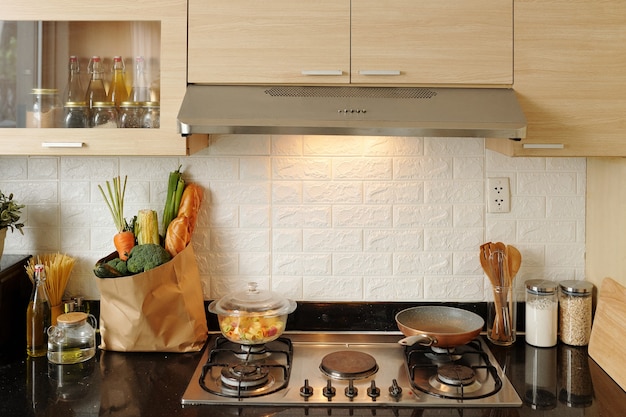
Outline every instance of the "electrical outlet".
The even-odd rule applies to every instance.
[[[508,213],[511,209],[511,204],[510,183],[508,177],[499,177],[495,178],[487,178],[487,185],[488,190],[487,195],[487,209],[489,213]]]

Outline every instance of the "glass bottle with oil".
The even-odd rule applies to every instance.
[[[26,348],[28,356],[35,357],[45,356],[47,351],[47,330],[51,323],[51,317],[50,304],[45,285],[46,278],[44,265],[36,264],[34,270],[34,284],[27,310],[27,338],[27,346]]]

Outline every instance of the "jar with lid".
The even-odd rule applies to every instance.
[[[92,358],[95,354],[95,327],[97,327],[95,316],[81,312],[72,312],[58,316],[56,326],[51,326],[48,330],[48,348],[47,357],[49,361],[58,364],[70,364],[83,362]]]
[[[96,128],[118,128],[118,113],[114,102],[110,101],[106,101],[104,102],[94,102],[92,111],[91,122],[91,127]]]
[[[144,108],[142,120],[142,128],[160,128],[160,107],[159,102],[144,102]]]
[[[568,280],[559,283],[560,293],[560,313],[559,317],[560,335],[560,339],[563,343],[574,346],[584,346],[588,344],[591,335],[592,315],[592,300],[593,284],[587,281]]]
[[[131,101],[121,102],[120,109],[120,115],[119,126],[123,128],[142,128],[143,104],[144,103]]]
[[[31,109],[26,114],[26,127],[35,128],[52,128],[61,127],[63,114],[61,102],[58,93],[58,89],[43,89],[37,88],[32,90],[33,102]]]
[[[525,281],[526,290],[525,307],[526,342],[534,346],[541,347],[550,347],[555,346],[557,342],[558,316],[558,304],[557,283],[548,280],[537,279]]]
[[[84,101],[80,101],[76,102],[65,102],[65,110],[64,127],[69,128],[85,128],[89,127],[88,110],[87,103]]]

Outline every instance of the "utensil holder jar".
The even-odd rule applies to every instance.
[[[493,343],[502,346],[511,346],[516,340],[517,304],[515,298],[514,288],[511,286],[493,286],[493,300],[487,303],[488,310],[487,319],[487,337]]]

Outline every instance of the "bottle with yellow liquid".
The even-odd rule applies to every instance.
[[[51,313],[49,300],[45,286],[45,280],[46,278],[43,264],[37,264],[34,269],[34,283],[27,311],[27,337],[27,346],[26,348],[28,356],[35,357],[45,356],[47,352],[47,330],[51,323]]]

